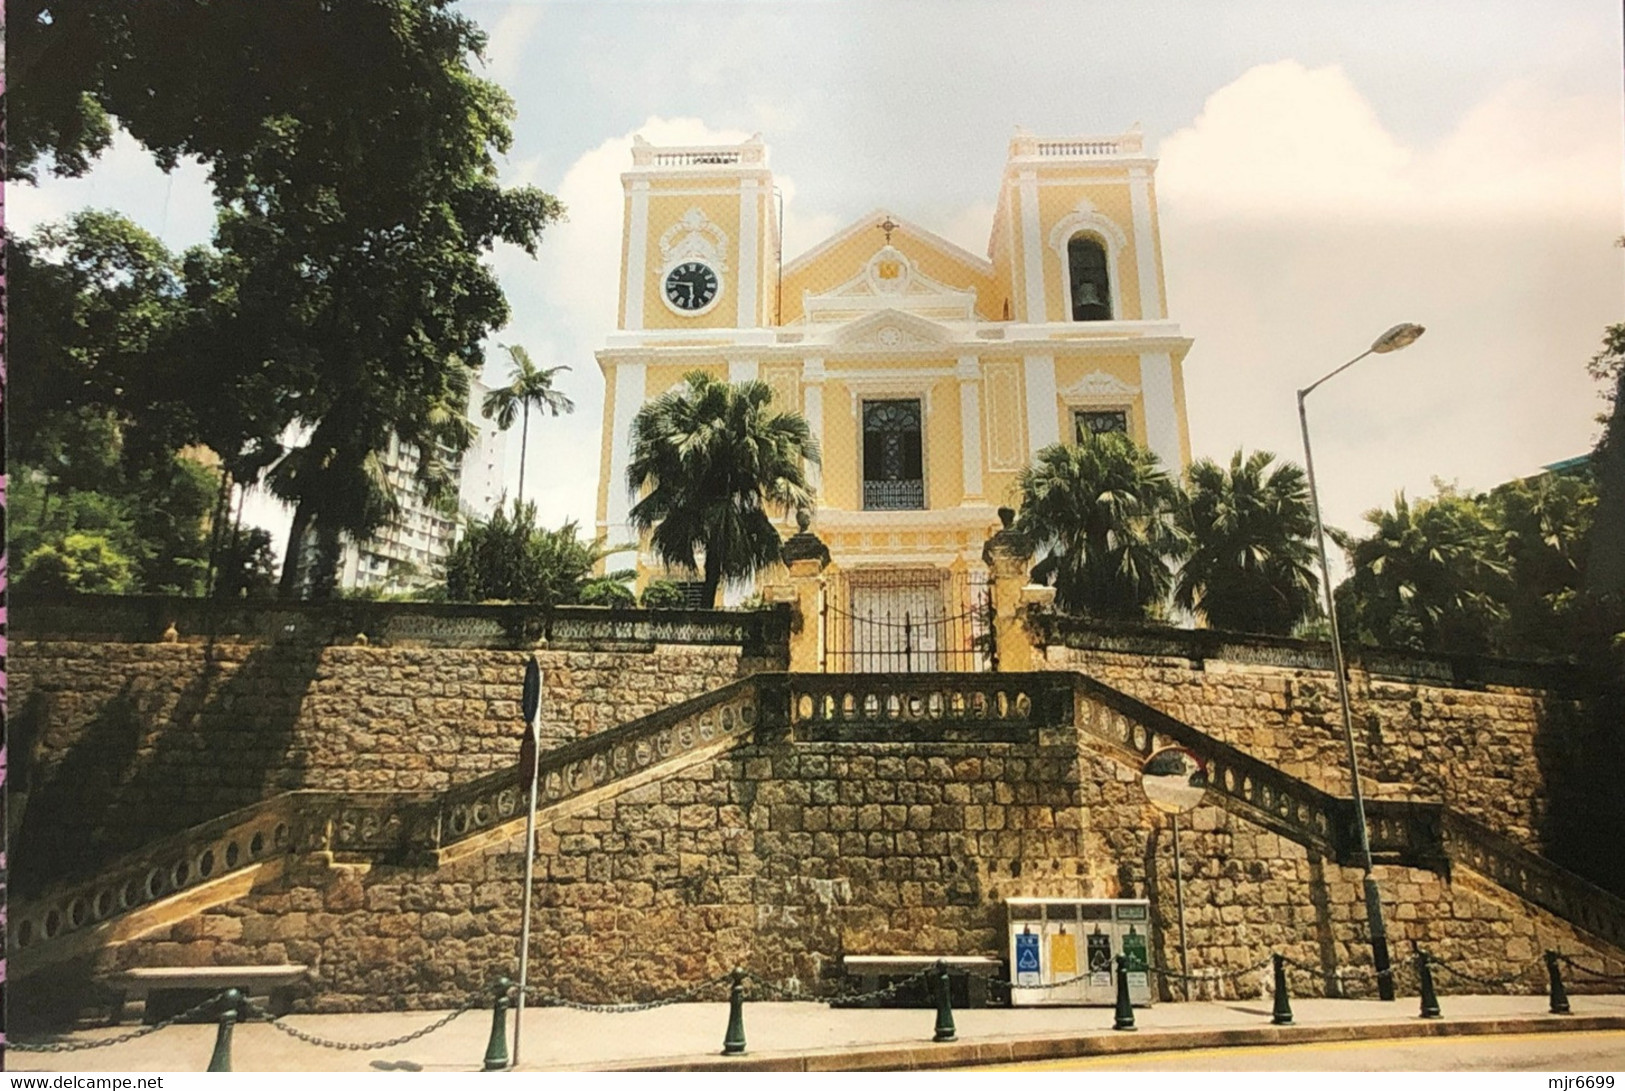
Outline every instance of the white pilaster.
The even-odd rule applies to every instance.
[[[631,184],[631,206],[628,228],[627,266],[624,277],[624,328],[630,330],[641,329],[643,325],[643,302],[648,273],[646,266],[647,257],[648,211],[649,184],[647,180],[634,180]]]
[[[1022,256],[1024,272],[1026,309],[1025,321],[1029,323],[1047,322],[1038,203],[1038,185],[1035,171],[1025,170],[1020,173],[1019,190],[1022,225]]]
[[[983,487],[982,471],[983,461],[980,396],[980,362],[975,354],[959,356],[956,371],[960,395],[963,487],[963,503],[981,499]]]
[[[1060,441],[1057,382],[1053,354],[1029,354],[1024,357],[1024,369],[1029,447],[1029,456]]]
[[[1157,455],[1168,472],[1177,475],[1183,468],[1179,425],[1174,393],[1173,374],[1170,356],[1165,352],[1147,352],[1140,355],[1141,384],[1148,446]]]
[[[607,491],[607,534],[612,543],[633,540],[627,523],[630,504],[626,475],[630,460],[632,421],[645,399],[646,365],[642,362],[620,361],[615,368],[613,395],[613,419],[611,441],[610,476]]]
[[[1130,172],[1130,191],[1135,251],[1141,306],[1140,319],[1155,320],[1164,318],[1158,286],[1159,257],[1152,228],[1149,174],[1144,168],[1133,168]]]
[[[728,375],[730,384],[756,380],[759,376],[759,365],[756,359],[728,359]]]
[[[803,374],[803,415],[808,424],[810,433],[819,442],[820,450],[824,452],[825,442],[823,423],[823,387],[825,372],[823,358],[809,358],[804,361]],[[820,466],[808,464],[807,468],[808,482],[815,494],[820,490],[822,473]],[[823,457],[829,457],[826,450]]]
[[[741,185],[739,223],[738,290],[737,327],[743,329],[753,328],[759,325],[757,314],[760,249],[759,238],[760,192],[759,183],[754,179],[743,179]]]

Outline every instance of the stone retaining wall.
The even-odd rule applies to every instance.
[[[1045,731],[1036,745],[750,743],[541,828],[531,978],[574,999],[596,1002],[654,998],[741,964],[773,980],[833,991],[841,954],[1006,954],[1003,899],[1018,896],[1150,897],[1153,903],[1152,951],[1159,965],[1179,966],[1168,823],[1145,806],[1133,769],[1078,743],[1071,731]],[[447,1007],[511,967],[522,898],[522,835],[439,870],[306,862],[275,886],[102,955],[99,970],[132,965],[294,961],[315,967],[317,980],[300,1004],[307,1011]],[[1214,807],[1192,814],[1183,841],[1191,966],[1237,970],[1277,951],[1321,968],[1369,964],[1359,875]],[[1600,950],[1572,928],[1459,869],[1453,881],[1405,868],[1379,867],[1394,951],[1402,956],[1414,940],[1481,977],[1530,968],[1541,950],[1554,946],[1621,973],[1621,953]],[[1531,971],[1524,991],[1539,991],[1543,978]],[[1243,994],[1258,995],[1255,976],[1241,984]]]
[[[1436,800],[1471,816],[1537,852],[1546,850],[1551,801],[1585,757],[1578,750],[1584,718],[1578,700],[1540,688],[1487,685],[1475,688],[1454,687],[1354,670],[1350,672],[1356,748],[1365,791],[1374,798]],[[1292,775],[1339,796],[1349,795],[1347,750],[1334,676],[1329,670],[1051,646],[1046,653],[1048,668],[1079,670]]]
[[[24,893],[49,877],[81,872],[119,853],[289,789],[439,790],[509,765],[517,758],[521,729],[518,704],[526,650],[329,646],[299,641],[264,643],[132,643],[14,640],[10,662],[12,789],[23,793],[21,830],[14,831],[13,891]],[[695,697],[757,670],[782,668],[782,659],[748,657],[740,646],[658,645],[596,650],[536,649],[544,674],[543,743],[555,746]]]

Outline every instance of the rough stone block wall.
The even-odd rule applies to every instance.
[[[1037,745],[747,743],[539,829],[532,980],[572,999],[594,1002],[651,999],[743,965],[773,980],[831,992],[842,954],[1007,954],[1003,899],[1020,896],[1149,897],[1153,903],[1152,952],[1157,966],[1179,967],[1168,820],[1147,807],[1134,770],[1062,732],[1046,732]],[[101,970],[136,965],[295,961],[314,967],[317,979],[300,1007],[325,1012],[449,1007],[512,966],[522,900],[523,834],[439,870],[343,866],[312,859],[270,888],[102,955]],[[1322,993],[1336,981],[1335,967],[1369,966],[1359,874],[1215,807],[1193,812],[1182,840],[1191,967],[1238,971],[1277,951],[1320,969],[1320,981],[1294,980],[1298,991]],[[1453,881],[1405,867],[1379,867],[1394,951],[1403,955],[1413,940],[1471,973],[1487,977],[1528,969],[1524,991],[1539,991],[1538,954],[1557,947],[1620,973],[1625,958],[1460,868]],[[1232,988],[1257,996],[1262,980],[1255,973]],[[1470,991],[1440,978],[1442,991]]]
[[[1538,689],[1491,686],[1463,689],[1371,675],[1356,669],[1351,672],[1351,702],[1363,787],[1371,798],[1436,800],[1471,816],[1536,851],[1543,851],[1550,801],[1582,756],[1573,752],[1580,714],[1576,702]],[[1332,672],[1163,656],[1157,657],[1053,646],[1046,651],[1049,668],[1081,671],[1288,773],[1341,797],[1349,794],[1347,752],[1334,676]]]
[[[13,790],[27,793],[22,825],[14,839],[14,892],[56,875],[70,874],[160,837],[290,789],[439,790],[514,763],[520,743],[519,696],[527,652],[491,649],[347,647],[304,643],[99,643],[21,640],[13,643],[10,665]],[[536,650],[544,672],[543,744],[556,745],[648,714],[779,663],[747,659],[736,646],[662,645],[618,650]]]

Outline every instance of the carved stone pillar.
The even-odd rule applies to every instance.
[[[822,667],[822,599],[824,584],[823,572],[830,562],[829,550],[819,537],[808,530],[810,520],[805,512],[798,515],[799,532],[786,542],[781,550],[789,581],[780,600],[791,602],[792,612],[790,628],[789,670],[793,672],[819,672]]]
[[[1034,549],[1030,539],[1013,528],[1014,511],[1002,507],[998,513],[1003,527],[984,544],[983,558],[989,569],[989,589],[992,602],[995,645],[994,669],[1001,672],[1022,672],[1040,669],[1043,664],[1043,651],[1040,636],[1030,622],[1031,614],[1053,602],[1055,589],[1028,584],[1028,571]]]

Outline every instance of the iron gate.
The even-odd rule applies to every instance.
[[[823,613],[823,668],[825,672],[862,673],[966,672],[989,670],[993,654],[990,601],[985,573],[966,573],[934,568],[862,570],[839,573],[826,583]]]

